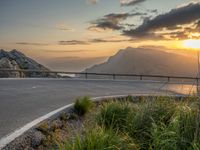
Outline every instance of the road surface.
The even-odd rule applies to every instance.
[[[89,96],[94,97],[98,96],[117,95],[140,94],[143,94],[149,93],[154,94],[173,94],[173,92],[186,92],[186,93],[192,89],[192,85],[183,84],[168,84],[156,82],[140,81],[123,81],[101,80],[81,80],[59,79],[0,79],[0,139],[5,136],[28,123],[56,109],[68,104],[72,103],[77,97],[84,96]]]

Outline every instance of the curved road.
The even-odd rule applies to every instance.
[[[169,84],[157,82],[139,81],[123,81],[101,80],[84,80],[50,79],[0,79],[0,139],[6,135],[12,132],[30,122],[37,118],[65,105],[72,103],[77,97],[84,96],[89,96],[93,97],[100,96],[117,95],[140,94],[175,94],[172,92],[182,92],[189,91],[192,87],[191,85],[173,84]],[[166,91],[170,89],[171,92]]]

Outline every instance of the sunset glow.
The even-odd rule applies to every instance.
[[[171,51],[179,53],[183,51],[194,53],[190,50],[195,50],[200,48],[200,0],[175,0],[171,1],[145,0],[60,0],[59,1],[51,0],[35,1],[37,0],[22,0],[16,1],[0,0],[0,35],[0,48],[8,51],[16,49],[54,70],[81,71],[93,65],[98,64],[116,54],[122,49],[126,49],[128,47],[150,49],[165,51]],[[65,67],[69,65],[71,67]]]
[[[196,40],[190,39],[191,40],[186,40],[184,41],[184,45],[186,48],[199,49],[200,49],[200,40]]]

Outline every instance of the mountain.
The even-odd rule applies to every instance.
[[[46,71],[50,70],[48,69],[42,65],[38,63],[32,59],[28,57],[22,53],[16,50],[15,49],[9,52],[6,51],[2,49],[0,51],[0,69],[19,69],[42,70]],[[0,77],[20,77],[20,73],[18,72],[6,72],[1,71],[0,73]],[[22,76],[27,77],[35,77],[48,76],[51,74],[45,73],[23,73]]]
[[[142,48],[136,48],[128,47],[127,49],[121,50],[115,55],[109,58],[107,62],[98,65],[94,65],[94,66],[85,70],[86,72],[90,73],[94,72],[101,73],[110,73],[133,74],[154,75],[161,75],[182,76],[191,76],[193,77],[197,75],[197,59],[191,56],[180,54],[158,50]]]

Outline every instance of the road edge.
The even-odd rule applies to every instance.
[[[0,149],[2,149],[17,138],[23,135],[24,133],[38,125],[40,123],[51,118],[52,117],[57,115],[60,114],[67,109],[71,108],[74,104],[75,103],[71,103],[71,104],[66,105],[55,110],[50,112],[47,114],[40,117],[36,119],[31,122],[28,123],[22,127],[17,129],[9,134],[5,136],[0,139]],[[114,95],[110,96],[106,96],[92,97],[91,99],[94,101],[99,101],[110,98],[123,98],[129,96],[127,95]]]

